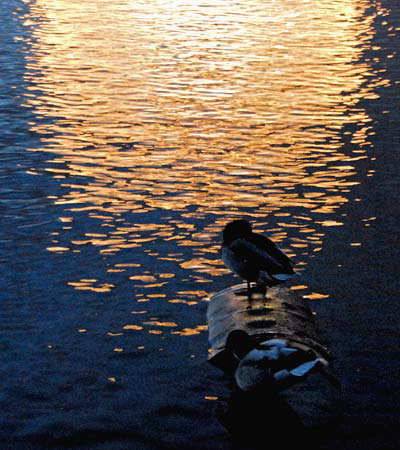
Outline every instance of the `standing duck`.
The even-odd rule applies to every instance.
[[[295,275],[291,260],[268,238],[260,234],[253,232],[250,223],[246,220],[234,220],[226,225],[223,231],[222,260],[229,269],[247,281],[247,294],[250,301],[251,299],[251,282],[255,282],[262,289],[265,295],[267,287],[273,286],[283,282]]]

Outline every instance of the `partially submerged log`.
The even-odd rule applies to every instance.
[[[249,398],[253,398],[250,403],[265,398],[270,407],[272,397],[279,402],[284,402],[305,427],[310,428],[322,427],[329,424],[337,414],[336,402],[339,386],[332,369],[332,357],[317,329],[313,314],[306,301],[300,296],[285,288],[269,288],[266,297],[261,293],[253,292],[250,303],[246,294],[239,295],[246,285],[238,285],[226,289],[213,295],[210,299],[207,312],[210,348],[209,353],[209,362],[225,372],[234,382],[239,393],[235,398],[240,398],[243,405],[238,408],[236,399],[234,403],[240,417],[247,413],[243,409]],[[236,413],[231,411],[227,415],[234,419]]]

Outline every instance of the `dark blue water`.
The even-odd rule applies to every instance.
[[[395,2],[287,0],[282,3],[218,1],[212,4],[196,1],[104,2],[23,1],[11,0],[0,4],[1,245],[1,433],[5,448],[176,449],[231,449],[232,443],[214,415],[218,398],[228,394],[219,374],[207,365],[206,297],[236,281],[219,260],[220,233],[227,220],[246,216],[292,256],[301,275],[289,287],[311,299],[337,358],[337,367],[344,384],[344,424],[326,448],[396,449],[398,326],[396,316],[398,237],[397,221],[399,86],[398,54],[399,8]]]

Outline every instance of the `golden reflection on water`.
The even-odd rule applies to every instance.
[[[49,198],[66,209],[60,220],[65,227],[47,249],[55,253],[84,252],[89,245],[106,257],[132,251],[132,264],[115,259],[104,280],[85,276],[68,284],[79,291],[110,292],[115,286],[112,277],[126,271],[133,286],[144,290],[136,295],[139,302],[148,302],[175,280],[174,272],[157,272],[142,264],[139,254],[154,258],[159,264],[173,262],[192,274],[192,283],[205,283],[227,272],[218,259],[219,233],[228,219],[246,214],[256,219],[258,231],[268,231],[277,242],[282,241],[301,267],[304,257],[323,248],[321,228],[343,225],[335,213],[347,200],[359,160],[366,157],[371,120],[358,104],[359,100],[376,96],[373,88],[384,83],[360,57],[372,39],[374,14],[365,14],[371,3],[365,0],[202,1],[198,0],[95,1],[35,0],[25,25],[34,24],[26,81],[30,82],[24,102],[36,111],[37,121],[31,123],[31,131],[41,134],[44,150],[50,152],[46,174],[60,181],[65,194]],[[82,231],[75,226],[75,214],[82,213],[102,224],[93,231]],[[194,289],[191,295],[167,296],[168,303],[196,304],[206,292]],[[345,133],[352,145],[350,154],[343,151]],[[126,324],[125,330],[139,330],[144,324]],[[173,333],[192,334],[201,329],[185,329]],[[145,215],[157,210],[162,216]],[[33,166],[29,173],[39,173]]]

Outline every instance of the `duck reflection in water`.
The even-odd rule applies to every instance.
[[[278,448],[282,450],[300,448],[304,447],[308,450],[314,449],[313,440],[317,441],[318,435],[314,436],[305,428],[300,419],[290,407],[278,394],[265,387],[249,392],[245,392],[237,388],[233,390],[226,404],[221,399],[216,412],[217,418],[227,431],[239,450],[261,450]]]
[[[237,295],[247,294],[250,304],[252,291],[261,291],[265,297],[267,288],[284,282],[295,275],[291,260],[268,238],[260,234],[252,232],[251,224],[246,220],[234,220],[226,225],[223,231],[223,241],[221,253],[223,262],[233,272],[247,281],[247,291],[236,291]],[[252,289],[251,282],[255,282],[256,286]]]
[[[243,330],[234,330],[229,335],[226,344],[226,349],[234,355],[236,362],[228,371],[231,375],[229,378],[231,394],[229,398],[219,402],[216,413],[218,420],[226,428],[234,442],[236,450],[264,450],[270,448],[291,449],[304,447],[308,450],[317,450],[313,447],[318,443],[318,431],[313,429],[313,433],[306,429],[301,419],[280,394],[277,384],[272,375],[266,371],[262,382],[255,383],[250,389],[242,390],[237,383],[236,370],[239,364],[255,347],[256,341]]]

